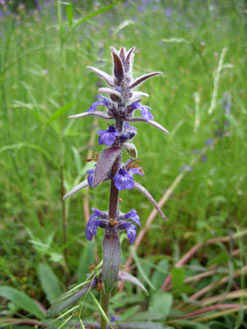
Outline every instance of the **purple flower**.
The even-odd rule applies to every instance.
[[[214,143],[214,139],[210,138],[211,139],[206,140],[205,145],[210,145]]]
[[[88,180],[88,184],[92,187],[93,187],[93,183],[94,169],[89,169],[87,172],[88,175],[87,180]]]
[[[153,116],[149,110],[151,109],[151,108],[145,105],[140,104],[140,101],[137,101],[133,102],[130,106],[132,111],[133,110],[140,110],[141,112],[142,117],[146,120],[149,121],[147,120],[152,120],[153,118]]]
[[[110,103],[110,101],[105,97],[101,95],[100,94],[97,98],[102,100],[94,102],[91,106],[87,111],[88,112],[92,112],[96,110],[97,106],[102,105],[102,106],[106,106],[107,107]]]
[[[114,177],[115,185],[117,189],[122,190],[127,189],[131,189],[134,187],[134,183],[133,176],[130,174],[124,169],[120,168],[117,173]]]
[[[112,323],[116,321],[119,321],[120,319],[120,317],[118,316],[111,316],[110,322]]]
[[[134,186],[134,182],[133,175],[136,174],[143,175],[143,172],[139,171],[141,170],[137,168],[134,168],[126,169],[120,168],[115,176],[114,175],[115,186],[120,190],[128,189],[132,189]],[[132,160],[128,160],[128,162]]]
[[[135,138],[137,128],[133,126],[130,126],[128,122],[125,122],[124,125],[124,131],[120,136],[120,141],[123,142],[124,142],[133,138],[134,136]]]
[[[135,242],[136,234],[136,226],[133,224],[129,222],[124,222],[126,223],[121,224],[119,228],[121,229],[125,229],[129,240],[131,245],[132,243],[133,245],[134,240]]]
[[[97,228],[99,227],[104,228],[106,227],[106,223],[105,219],[107,218],[107,214],[95,208],[92,208],[93,212],[91,215],[86,228],[85,233],[87,240],[91,241],[93,237],[93,236],[97,234]],[[99,220],[102,219],[104,220]],[[99,218],[101,219],[98,219]]]
[[[138,129],[136,127],[132,126],[130,126],[128,122],[125,121],[124,124],[124,128],[128,131],[135,131]]]
[[[106,130],[100,131],[96,131],[98,132],[96,133],[100,135],[98,139],[99,145],[105,144],[106,145],[113,145],[116,139],[116,137],[120,135],[119,132],[117,132],[114,126],[108,126],[110,127]]]
[[[140,227],[141,227],[140,220],[139,216],[138,215],[136,210],[134,209],[132,209],[132,210],[125,214],[123,218],[126,219],[130,219],[134,222]]]
[[[171,7],[167,7],[169,8],[166,8],[165,13],[167,17],[170,17],[171,16],[173,11]]]

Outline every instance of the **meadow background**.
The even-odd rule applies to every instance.
[[[154,217],[136,249],[131,248],[123,234],[123,265],[131,254],[133,258],[128,269],[139,278],[150,292],[149,296],[127,284],[122,292],[113,297],[110,314],[120,314],[121,320],[153,321],[171,328],[226,329],[247,328],[246,319],[247,274],[246,261],[247,188],[246,179],[246,25],[247,1],[152,0],[111,2],[107,1],[1,1],[0,2],[0,82],[1,86],[0,133],[0,327],[15,328],[31,328],[43,321],[42,312],[50,306],[58,296],[72,285],[84,281],[89,265],[98,263],[101,256],[102,231],[93,242],[87,242],[84,230],[90,207],[107,209],[109,184],[105,183],[96,189],[83,191],[63,202],[60,197],[85,178],[86,172],[92,164],[85,161],[95,152],[100,152],[95,131],[105,129],[105,122],[88,118],[72,120],[66,116],[86,111],[94,101],[99,86],[104,85],[95,74],[85,68],[90,64],[111,73],[110,46],[130,48],[136,46],[134,66],[135,77],[152,71],[163,71],[163,75],[146,81],[139,89],[150,94],[143,104],[150,106],[155,119],[169,130],[168,137],[153,127],[140,123],[135,142],[145,175],[136,179],[149,190],[158,202],[164,196],[165,202],[162,208],[168,219],[165,224],[159,216]],[[121,193],[123,212],[136,208],[144,228],[153,206],[136,191]],[[70,321],[82,319],[90,322],[97,307],[89,296],[81,301],[83,311],[73,310],[61,318],[63,322],[72,314]],[[179,268],[175,265],[193,246],[214,239],[202,246]],[[172,274],[172,285],[161,288],[168,274]],[[211,288],[196,299],[189,298],[207,286]],[[60,322],[61,328],[72,328],[72,324]],[[38,303],[32,304],[31,298]]]

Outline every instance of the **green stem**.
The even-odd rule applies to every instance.
[[[104,311],[106,315],[107,317],[108,315],[108,311],[109,305],[110,295],[108,295],[104,293],[104,289],[102,289],[101,292],[101,304],[102,308]],[[101,315],[101,319],[100,326],[101,329],[106,329],[107,327],[107,323],[103,315]]]

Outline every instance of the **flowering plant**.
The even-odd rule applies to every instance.
[[[111,180],[109,203],[109,207],[108,211],[102,211],[94,208],[87,225],[85,235],[90,242],[97,233],[98,228],[104,229],[103,248],[103,265],[102,270],[97,277],[97,280],[103,282],[102,299],[102,307],[106,314],[108,310],[109,296],[116,283],[119,279],[131,281],[136,284],[137,280],[129,274],[119,270],[120,268],[121,250],[119,235],[120,231],[126,231],[129,240],[131,244],[135,241],[136,236],[137,226],[141,227],[141,222],[136,210],[133,209],[126,213],[122,213],[119,208],[119,192],[126,189],[129,190],[135,188],[144,194],[152,203],[165,221],[166,217],[150,193],[140,184],[134,180],[134,175],[143,175],[144,171],[139,164],[137,149],[132,142],[137,133],[137,128],[130,125],[133,122],[144,122],[157,128],[167,134],[167,130],[153,119],[150,107],[142,104],[142,98],[148,96],[148,94],[133,90],[148,79],[162,73],[160,72],[154,72],[146,74],[134,79],[132,75],[132,67],[135,48],[131,48],[128,52],[124,47],[118,51],[112,47],[113,71],[113,77],[101,70],[91,66],[86,67],[95,73],[107,83],[109,87],[99,88],[99,93],[98,100],[91,105],[87,112],[70,116],[70,118],[80,118],[88,116],[95,116],[109,121],[113,121],[106,130],[97,131],[99,145],[105,145],[108,147],[103,149],[97,159],[95,168],[88,170],[88,177],[63,197],[67,198],[87,186],[95,187],[107,180]],[[122,152],[125,150],[132,157],[126,162],[122,164]],[[100,329],[106,328],[106,320],[102,316]],[[107,107],[105,112],[97,111],[99,106]],[[94,277],[94,280],[90,287],[96,286]],[[140,111],[141,116],[134,116]],[[107,97],[100,95],[105,93]]]

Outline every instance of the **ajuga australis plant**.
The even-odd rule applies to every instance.
[[[109,209],[105,211],[93,208],[85,233],[86,237],[90,242],[97,233],[98,228],[105,230],[102,247],[103,251],[103,266],[87,285],[88,289],[96,287],[100,282],[102,287],[101,307],[107,315],[110,294],[118,280],[128,280],[135,284],[142,286],[134,277],[120,270],[121,249],[119,237],[120,232],[125,231],[131,244],[135,241],[137,228],[141,226],[141,222],[136,210],[132,209],[126,213],[122,213],[119,206],[119,195],[122,190],[136,189],[143,193],[152,203],[165,221],[166,217],[150,193],[140,184],[134,180],[134,175],[143,175],[144,171],[139,163],[137,150],[132,141],[137,133],[137,128],[131,125],[134,122],[145,122],[159,129],[167,134],[167,130],[153,119],[151,108],[142,104],[142,98],[149,94],[134,90],[147,79],[161,74],[161,72],[154,72],[146,74],[134,79],[132,74],[132,70],[135,48],[131,48],[128,52],[124,47],[118,51],[112,47],[113,72],[112,76],[101,70],[91,66],[86,67],[108,83],[108,87],[100,88],[98,100],[91,105],[87,112],[70,116],[70,118],[82,118],[88,116],[95,116],[111,122],[107,129],[98,131],[98,144],[106,146],[96,158],[96,167],[87,171],[89,177],[64,196],[67,198],[88,185],[94,188],[107,180],[111,181],[109,200]],[[130,155],[130,159],[123,163],[121,155],[124,150]],[[102,315],[100,327],[102,329],[107,328],[106,317]],[[98,111],[99,106],[106,107],[106,112]]]

